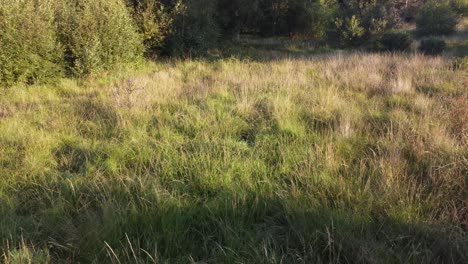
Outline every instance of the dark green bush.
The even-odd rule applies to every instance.
[[[257,23],[256,28],[260,35],[260,36],[267,37],[282,35],[288,34],[288,23],[286,15],[288,11],[288,0],[259,0],[259,10],[257,17]]]
[[[141,37],[138,33],[130,14],[126,6],[122,0],[71,0],[62,2],[62,6],[60,7],[59,24],[60,35],[64,45],[66,58],[69,68],[74,73],[79,75],[88,74],[103,69],[107,69],[116,64],[130,62],[140,56],[143,51],[143,47]]]
[[[200,55],[205,53],[211,48],[215,47],[219,40],[221,34],[216,18],[216,0],[187,0],[179,2],[174,6],[172,8],[171,14],[173,18],[173,21],[170,34],[168,35],[165,47],[165,52],[169,54],[178,56],[183,55]]]
[[[425,4],[421,12],[416,19],[417,31],[418,36],[439,35],[447,35],[453,33],[457,24],[457,15],[449,4],[443,1],[439,2],[434,1],[430,1]]]
[[[282,36],[291,36],[304,37],[319,40],[324,37],[326,24],[330,13],[327,9],[323,1],[319,0],[217,0],[217,6],[216,17],[223,35],[228,37],[237,39],[240,33],[256,34],[263,37]]]
[[[380,39],[380,42],[383,50],[388,51],[404,51],[408,49],[411,45],[412,41],[410,36],[408,33],[398,32],[385,32]]]
[[[289,33],[293,33],[300,36],[317,40],[321,40],[325,36],[326,26],[326,22],[329,17],[328,10],[324,7],[320,1],[316,0],[294,0],[290,3],[288,15]]]
[[[452,0],[451,3],[451,5],[455,12],[456,12],[463,16],[467,16],[468,14],[468,1],[464,0]]]
[[[384,1],[366,1],[351,0],[347,1],[328,1],[336,3],[330,7],[334,8],[333,21],[329,26],[328,31],[328,38],[330,42],[342,47],[346,47],[359,46],[365,44],[371,37],[379,35],[386,31],[392,24],[394,20],[394,16]]]
[[[145,54],[150,57],[157,55],[163,46],[165,38],[169,33],[172,22],[172,17],[168,10],[161,0],[126,0],[132,11],[133,17],[138,28],[138,31],[142,36],[145,49]]]
[[[7,85],[18,82],[33,82],[47,79],[59,75],[61,72],[62,51],[57,39],[54,23],[54,1],[38,1],[32,0],[10,1],[0,1],[0,85]]]
[[[446,47],[446,43],[444,40],[437,38],[433,37],[421,40],[421,43],[419,49],[422,53],[429,55],[438,55],[442,53],[445,49]]]
[[[259,16],[259,8],[258,1],[244,0],[217,0],[217,21],[220,27],[222,34],[226,39],[230,39],[239,40],[241,32],[255,32],[255,30]]]

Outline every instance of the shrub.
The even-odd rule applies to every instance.
[[[36,1],[34,0],[8,0],[10,1],[0,1],[0,84],[7,85],[17,82],[33,82],[47,79],[60,74],[62,68],[61,66],[62,52],[59,44],[57,41],[56,31],[53,23],[54,17],[54,4],[53,0]]]
[[[387,1],[366,1],[351,0],[347,1],[324,1],[325,5],[334,10],[333,15],[335,18],[329,26],[328,32],[328,37],[331,42],[345,47],[362,45],[374,36],[380,35],[384,32],[393,24],[394,16],[385,3]],[[325,4],[329,2],[335,2],[335,4]]]
[[[348,20],[344,20],[338,17],[335,21],[336,29],[337,29],[338,37],[341,43],[347,46],[353,46],[361,44],[363,41],[366,31],[364,27],[362,27],[361,23],[357,17],[354,15]]]
[[[163,47],[165,38],[168,34],[172,23],[172,19],[164,4],[158,0],[126,0],[133,10],[132,14],[138,28],[138,31],[142,36],[145,49],[145,54],[148,56],[152,56],[158,53],[161,49]]]
[[[436,35],[447,35],[453,33],[457,24],[457,16],[451,6],[444,2],[429,1],[423,8],[419,16],[416,18],[417,34],[421,36]]]
[[[436,55],[440,54],[445,50],[446,46],[446,42],[443,40],[438,38],[433,37],[426,39],[422,40],[419,49],[422,53],[429,55]]]
[[[186,54],[193,55],[199,55],[204,53],[209,49],[216,45],[220,36],[220,31],[217,23],[215,19],[216,13],[216,5],[214,0],[188,0],[179,2],[172,8],[173,24],[171,32],[168,37],[166,43],[165,51],[172,55],[182,55]]]
[[[453,6],[454,11],[463,16],[467,16],[468,14],[468,2],[465,0],[452,0],[451,3],[452,8]]]
[[[321,2],[317,1],[311,1],[297,0],[291,2],[288,13],[288,22],[291,33],[294,33],[304,37],[311,38],[315,40],[320,40],[324,37],[325,33],[326,22],[329,15],[327,12],[328,10],[323,6]]]
[[[387,51],[404,51],[408,49],[411,45],[412,41],[410,36],[408,33],[396,32],[387,32],[382,35],[380,42],[383,49]]]
[[[63,41],[66,51],[66,59],[70,70],[74,73],[79,75],[88,74],[101,69],[106,69],[116,64],[121,63],[130,62],[139,56],[143,50],[142,42],[127,8],[122,0],[73,0],[62,2],[59,18],[61,40]]]

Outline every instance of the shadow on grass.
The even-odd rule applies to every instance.
[[[174,183],[155,184],[156,180],[146,179],[146,182],[109,180],[93,181],[75,181],[78,175],[64,174],[45,184],[18,184],[15,190],[10,190],[16,201],[8,210],[4,206],[1,232],[2,250],[6,250],[5,241],[19,242],[23,239],[30,241],[38,248],[47,248],[54,261],[91,262],[149,263],[154,262],[187,263],[193,261],[208,263],[431,263],[452,263],[467,260],[465,237],[453,237],[454,232],[445,232],[444,228],[436,227],[421,223],[413,224],[390,218],[374,209],[369,212],[357,212],[344,208],[317,206],[312,197],[273,193],[263,193],[244,190],[213,190],[211,195],[167,191],[163,186]]]

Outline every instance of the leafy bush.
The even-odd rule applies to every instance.
[[[62,52],[57,39],[55,27],[53,22],[54,18],[54,0],[37,1],[33,0],[8,0],[10,1],[0,1],[0,84],[7,85],[17,82],[32,82],[47,79],[60,74],[62,68],[61,66]]]
[[[330,41],[345,47],[352,46],[358,46],[367,42],[370,37],[379,35],[386,31],[393,22],[394,18],[384,1],[366,1],[350,0],[348,1],[330,1],[333,2],[337,2],[332,6],[334,9],[334,23],[329,25],[328,36]]]
[[[317,40],[322,40],[325,35],[326,28],[332,8],[322,0],[221,0],[217,0],[216,18],[222,33],[225,37],[238,39],[240,33],[256,34],[263,37],[283,36],[307,38]]]
[[[411,45],[412,41],[410,36],[408,33],[396,32],[387,32],[382,35],[382,36],[380,40],[383,50],[390,51],[404,51],[408,49]]]
[[[437,38],[433,37],[422,40],[419,49],[422,53],[429,55],[436,55],[440,54],[445,50],[446,46],[446,42],[444,40]]]
[[[122,0],[70,0],[72,1],[62,2],[60,9],[59,21],[60,36],[65,46],[66,58],[69,67],[74,73],[79,75],[91,73],[101,69],[105,69],[119,63],[123,63],[132,61],[142,53],[143,49],[141,38],[125,5]]]
[[[193,55],[199,55],[204,53],[209,49],[216,45],[220,36],[220,31],[217,23],[215,19],[216,13],[216,2],[213,0],[185,0],[177,3],[172,9],[173,24],[171,32],[168,37],[166,43],[165,51],[171,55],[182,55],[186,54]]]
[[[447,35],[453,33],[457,24],[457,15],[448,3],[443,2],[429,1],[423,8],[420,14],[416,19],[417,31],[418,35],[422,36],[435,35]]]
[[[451,5],[455,12],[456,12],[462,15],[463,16],[467,16],[468,14],[468,2],[465,0],[452,0],[451,3]]]
[[[127,8],[122,0],[69,0],[65,1],[49,0],[12,0],[0,2],[0,83],[8,85],[15,82],[31,82],[47,79],[61,74],[66,67],[72,72],[79,75],[88,73],[111,66],[118,63],[131,61],[140,55],[143,50],[140,36],[137,32]]]
[[[360,20],[354,15],[349,19],[345,20],[338,18],[334,21],[337,29],[338,35],[338,39],[339,37],[341,43],[348,46],[354,46],[362,43],[366,32],[365,28],[361,24]]]
[[[324,37],[325,33],[326,22],[329,15],[326,9],[320,1],[315,0],[313,1],[296,0],[291,2],[289,9],[288,16],[289,26],[291,32],[311,39],[320,40]]]
[[[160,0],[126,0],[128,4],[132,7],[132,13],[140,34],[142,35],[145,48],[145,54],[148,56],[152,56],[158,53],[163,46],[165,38],[168,34],[172,23],[172,18],[165,5]]]

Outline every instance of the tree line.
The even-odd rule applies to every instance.
[[[426,0],[247,0],[10,0],[0,2],[0,84],[10,84],[18,82],[33,82],[64,74],[84,75],[108,68],[118,63],[129,62],[144,56],[153,58],[159,56],[201,55],[208,50],[228,41],[237,41],[243,33],[258,37],[286,37],[306,40],[317,45],[327,45],[335,47],[357,47],[366,45],[372,40],[393,28],[402,21],[419,20],[426,29],[425,34],[431,35],[437,25],[446,25],[442,33],[450,33],[455,26],[457,14],[467,13],[463,0],[432,1]],[[434,17],[434,9],[442,14],[443,18]],[[426,7],[426,18],[419,17]]]

